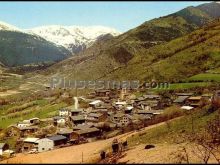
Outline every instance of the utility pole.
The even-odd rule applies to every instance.
[[[83,151],[82,153],[82,164],[83,162]]]

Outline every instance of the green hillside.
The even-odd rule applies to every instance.
[[[55,46],[53,43],[47,41],[44,39],[40,37],[24,33],[13,31],[0,31],[0,62],[6,66],[12,67],[17,66],[33,63],[46,62],[57,62],[67,58],[70,54],[71,53],[64,48]]]
[[[154,79],[161,81],[178,82],[186,78],[220,66],[220,55],[219,57],[220,48],[219,40],[220,34],[220,21],[218,20],[212,22],[216,15],[211,15],[204,11],[204,6],[209,9],[209,5],[213,5],[213,3],[208,3],[203,6],[203,10],[199,9],[199,7],[189,7],[170,15],[148,21],[138,27],[127,32],[115,38],[102,42],[97,43],[92,46],[83,52],[72,58],[63,61],[54,65],[44,72],[43,75],[48,76],[59,75],[81,80],[95,80],[99,79],[112,80],[140,80],[144,81]],[[220,13],[220,4],[214,4],[218,7]],[[208,24],[200,29],[199,27],[206,23]]]

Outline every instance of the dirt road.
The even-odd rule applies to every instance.
[[[130,136],[134,134],[142,132],[147,130],[164,124],[165,123],[160,123],[158,124],[143,128],[142,131],[134,131],[117,136],[113,138],[98,141],[79,145],[76,145],[69,147],[57,149],[51,151],[35,154],[17,154],[16,157],[6,160],[0,163],[83,163],[90,163],[100,158],[99,157],[100,152],[102,149],[106,149],[111,146],[112,140],[115,138],[121,139],[125,139]]]

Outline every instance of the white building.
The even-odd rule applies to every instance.
[[[66,121],[65,117],[58,116],[54,116],[56,117],[53,117],[54,123],[56,125],[61,126],[65,125]]]
[[[59,111],[59,116],[63,116],[61,117],[65,116],[69,116],[69,110],[67,109],[62,109],[60,110]]]
[[[125,101],[121,101],[117,100],[119,101],[115,102],[115,106],[120,110],[125,107],[126,107],[127,103]]]
[[[91,102],[90,101],[89,105],[94,108],[99,107],[104,104],[103,103],[101,100],[96,100]]]
[[[52,150],[54,146],[54,142],[51,140],[47,138],[42,138],[44,139],[40,139],[37,141],[38,145],[38,152],[42,152]]]
[[[32,125],[32,124],[24,122],[21,122],[17,124],[17,127],[22,128],[28,127]]]

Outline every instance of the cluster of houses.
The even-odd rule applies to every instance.
[[[130,91],[125,89],[117,91],[105,90],[97,90],[87,96],[88,100],[89,100],[87,108],[79,108],[78,98],[74,96],[75,104],[58,110],[58,115],[48,119],[44,119],[34,118],[20,122],[10,128],[9,131],[12,136],[18,136],[19,134],[21,145],[19,151],[32,153],[37,152],[42,152],[65,146],[87,142],[88,142],[103,138],[103,135],[127,127],[131,124],[139,124],[144,121],[152,119],[155,115],[159,115],[164,112],[164,108],[173,104],[177,104],[180,105],[181,109],[190,110],[199,106],[202,99],[205,99],[211,101],[213,94],[205,94],[200,96],[196,96],[192,93],[176,93],[173,99],[165,98],[156,94],[150,93],[137,97]],[[43,136],[37,136],[36,133],[39,132],[39,124],[43,121],[47,121],[56,128],[55,132],[47,134]],[[0,145],[0,156],[4,150],[10,152],[9,148]]]
[[[214,94],[205,94],[198,96],[194,96],[194,93],[176,93],[176,98],[173,102],[174,104],[178,104],[181,105],[181,109],[190,110],[191,110],[200,106],[201,102],[202,101],[206,100],[211,102],[213,95]]]

